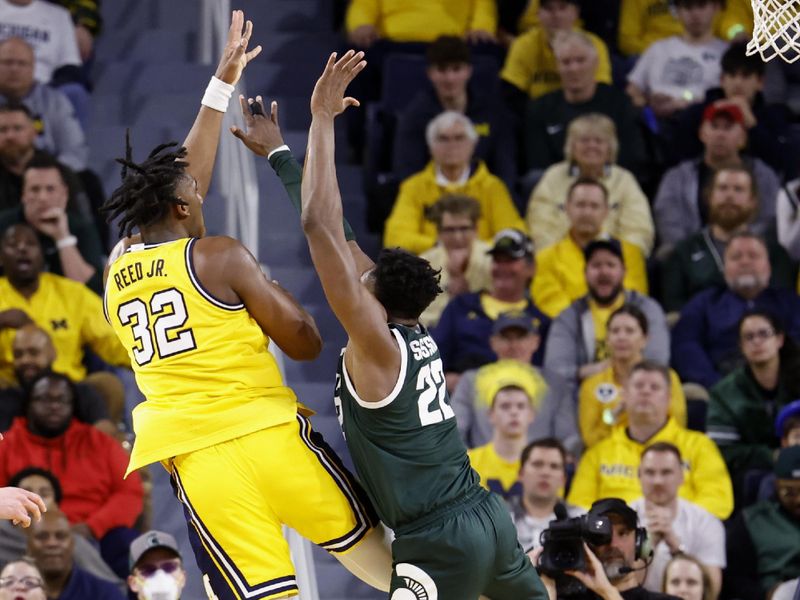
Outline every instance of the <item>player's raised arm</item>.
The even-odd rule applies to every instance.
[[[350,337],[350,342],[358,351],[378,361],[384,359],[395,360],[398,352],[396,344],[388,329],[385,310],[363,284],[344,234],[342,223],[343,214],[334,161],[334,118],[350,106],[358,106],[358,100],[343,96],[347,85],[366,65],[361,52],[348,51],[338,62],[335,53],[330,56],[323,73],[315,85],[311,100],[312,121],[310,129],[301,189],[303,229],[308,241],[312,259],[330,306]]]
[[[285,145],[280,129],[278,117],[278,104],[275,100],[271,102],[268,115],[261,96],[246,99],[240,95],[240,101],[246,130],[231,126],[231,133],[240,140],[256,155],[266,157],[282,183],[290,200],[300,215],[301,211],[301,191],[302,167],[294,157],[289,147]],[[346,240],[356,264],[357,271],[361,274],[371,269],[375,264],[361,249],[356,240],[355,235],[347,219],[343,218],[342,223]]]
[[[261,45],[247,51],[253,29],[252,21],[245,21],[243,10],[233,10],[227,41],[214,76],[206,89],[199,112],[194,123],[183,144],[188,150],[185,160],[189,163],[186,171],[197,180],[199,193],[205,197],[209,186],[218,148],[223,118],[235,85],[238,81],[246,65],[261,52]]]

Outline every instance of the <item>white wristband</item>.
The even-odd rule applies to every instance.
[[[269,152],[266,159],[270,160],[273,155],[278,152],[285,151],[289,151],[290,149],[288,145],[284,144]]]
[[[59,250],[75,246],[77,245],[78,241],[77,236],[71,235],[60,240],[56,241],[56,248]]]
[[[212,76],[201,101],[202,105],[210,108],[219,112],[225,113],[227,109],[229,102],[235,88],[234,86]]]

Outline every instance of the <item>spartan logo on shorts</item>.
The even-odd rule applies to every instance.
[[[438,600],[438,593],[436,585],[432,578],[424,571],[418,567],[408,563],[398,563],[395,568],[396,575],[404,581],[405,587],[396,589],[389,600]]]

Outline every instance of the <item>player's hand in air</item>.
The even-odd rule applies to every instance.
[[[251,20],[244,21],[244,13],[240,10],[233,10],[228,37],[224,50],[215,74],[217,78],[234,86],[238,81],[245,66],[260,53],[262,49],[260,45],[247,52],[247,47],[252,34],[253,25]]]
[[[19,488],[9,487],[4,488],[0,488],[0,519],[11,520],[15,525],[19,524],[27,528],[31,523],[32,516],[38,522],[41,518],[41,513],[46,512],[46,507],[43,500],[37,494]]]
[[[278,121],[278,105],[276,101],[271,102],[269,115],[265,113],[263,101],[261,96],[245,99],[244,95],[239,97],[246,129],[245,131],[235,126],[230,128],[231,133],[243,142],[245,146],[257,155],[266,157],[273,150],[284,144]]]
[[[349,50],[337,61],[337,53],[331,53],[322,75],[318,80],[314,88],[311,99],[311,109],[312,115],[326,115],[332,117],[339,115],[350,106],[360,106],[359,101],[352,97],[344,97],[344,93],[347,87],[357,74],[365,68],[367,63],[363,58],[365,53]]]

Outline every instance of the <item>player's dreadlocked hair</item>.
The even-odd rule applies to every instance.
[[[187,149],[176,142],[171,142],[159,145],[151,152],[146,160],[140,164],[133,162],[129,134],[126,132],[126,157],[116,159],[122,166],[122,185],[116,189],[101,210],[106,214],[109,222],[121,216],[119,226],[120,236],[129,236],[134,227],[145,227],[164,219],[172,205],[183,205],[187,203],[175,196],[175,189],[188,164],[182,160],[187,155]]]
[[[428,261],[399,248],[382,249],[378,258],[373,274],[375,281],[375,296],[386,309],[390,317],[406,319],[417,319],[442,290],[439,285],[441,271],[433,269]]]

